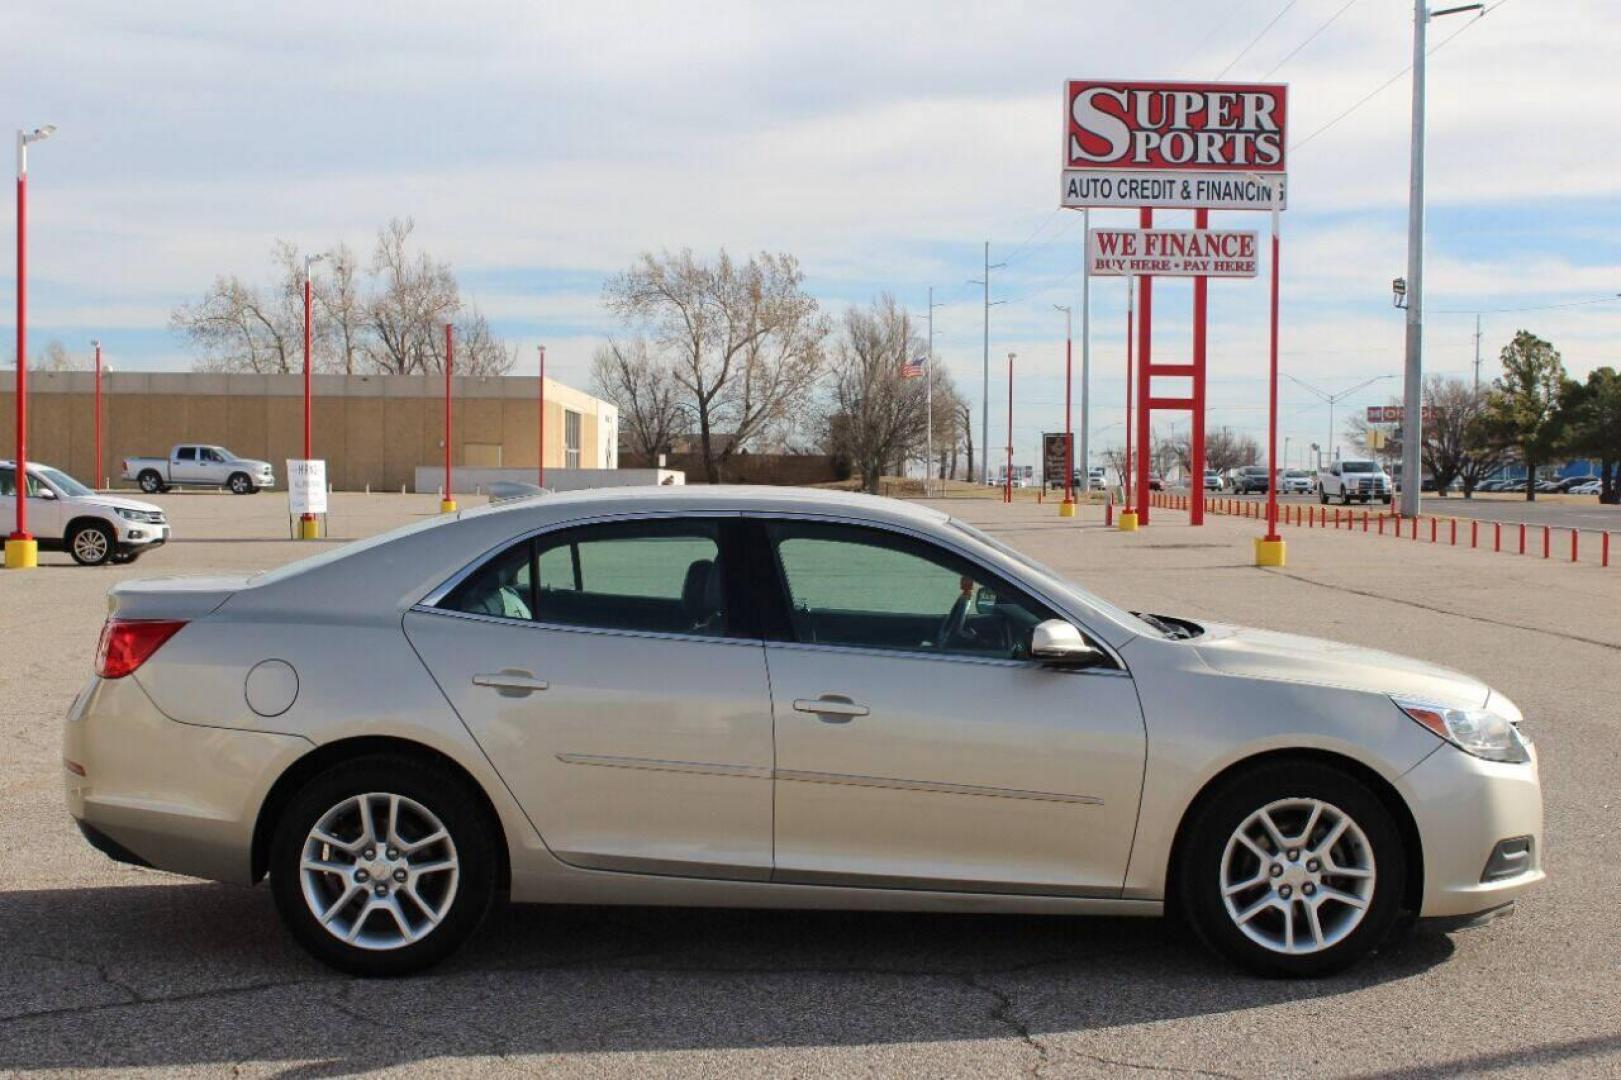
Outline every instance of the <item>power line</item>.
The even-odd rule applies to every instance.
[[[1225,77],[1232,68],[1237,65],[1250,50],[1263,39],[1266,35],[1288,12],[1299,0],[1287,0],[1283,7],[1233,60],[1226,65],[1214,78],[1218,81]]]
[[[1600,304],[1614,303],[1621,299],[1621,294],[1612,296],[1544,305],[1500,308],[1454,309],[1430,309],[1430,314],[1467,315],[1475,315],[1530,312],[1571,308]]]
[[[1290,152],[1296,151],[1326,132],[1394,84],[1411,71],[1413,65],[1409,64],[1403,68],[1328,122],[1289,147]],[[1487,15],[1505,5],[1511,0],[1499,0],[1483,10],[1480,16],[1469,22],[1428,50],[1425,56],[1432,56],[1458,37],[1469,30]]]
[[[1325,31],[1347,11],[1360,0],[1346,0],[1348,1],[1298,45],[1289,52],[1261,77],[1261,80],[1268,79]]]

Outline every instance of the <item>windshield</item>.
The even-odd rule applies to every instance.
[[[1250,466],[1243,468],[1242,472],[1247,475],[1265,475],[1266,471],[1265,467],[1259,466]]]
[[[1171,636],[1159,625],[1109,602],[1067,580],[1055,570],[1037,561],[1010,545],[959,519],[950,518],[949,522],[954,527],[1022,567],[1039,575],[1115,621],[1139,633],[1146,633],[1159,637]]]
[[[60,493],[69,497],[78,497],[91,496],[95,493],[92,490],[64,472],[51,467],[45,467],[37,470],[37,475],[45,480]]]
[[[1376,471],[1375,463],[1364,461],[1346,461],[1342,463],[1342,471],[1346,473],[1371,473]]]

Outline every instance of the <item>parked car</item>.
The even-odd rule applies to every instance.
[[[1567,493],[1577,495],[1599,495],[1602,491],[1602,480],[1594,479],[1587,482],[1569,488]]]
[[[60,469],[36,463],[28,463],[26,498],[29,530],[41,551],[66,551],[78,564],[131,563],[144,553],[167,542],[171,531],[161,507],[117,496],[97,493]],[[16,492],[16,470],[14,461],[0,461],[0,499],[14,499]]]
[[[1310,494],[1315,488],[1315,475],[1305,470],[1278,470],[1279,482],[1279,493],[1287,495],[1300,494]]]
[[[1148,483],[1149,491],[1165,491],[1165,484],[1163,478],[1157,474],[1150,476]]]
[[[1365,503],[1377,499],[1388,505],[1392,502],[1392,493],[1395,489],[1390,477],[1378,462],[1370,459],[1342,459],[1333,461],[1318,470],[1317,487],[1320,503],[1327,504],[1331,498],[1338,498],[1344,505],[1356,500]]]
[[[1379,652],[1166,615],[1132,614],[1056,576],[1000,541],[928,507],[848,493],[701,487],[563,493],[432,518],[253,577],[126,581],[113,588],[93,679],[66,719],[63,773],[69,809],[89,842],[116,859],[244,885],[265,878],[292,936],[322,961],[360,975],[399,975],[444,959],[478,926],[499,890],[518,901],[1159,915],[1173,905],[1222,956],[1259,971],[1306,977],[1339,970],[1377,948],[1409,915],[1478,922],[1543,880],[1541,799],[1535,753],[1511,701],[1467,675]]]
[[[1222,482],[1220,474],[1212,470],[1206,470],[1204,474],[1203,486],[1206,491],[1219,491],[1222,487]]]
[[[1586,474],[1559,478],[1554,484],[1554,491],[1564,493],[1571,493],[1575,488],[1590,484],[1597,484],[1601,482],[1601,478],[1594,474]]]
[[[1266,466],[1256,465],[1231,468],[1227,471],[1224,480],[1226,490],[1236,494],[1266,493],[1269,487],[1268,472]]]
[[[240,458],[224,447],[199,444],[176,444],[167,458],[133,457],[124,459],[122,478],[138,484],[143,492],[154,494],[177,487],[197,486],[226,488],[235,494],[243,495],[276,485],[273,467],[268,462]]]

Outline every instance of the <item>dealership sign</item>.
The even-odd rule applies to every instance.
[[[1366,408],[1366,421],[1370,424],[1401,424],[1405,418],[1405,409],[1403,405],[1373,405]],[[1426,424],[1434,422],[1434,406],[1425,404],[1421,410],[1421,421]]]
[[[1091,275],[1100,276],[1193,276],[1239,278],[1255,277],[1258,271],[1257,234],[1251,231],[1153,229],[1095,229],[1088,236],[1087,257]]]
[[[311,460],[287,459],[289,514],[301,516],[306,514],[323,515],[327,513],[326,461],[318,459]]]
[[[1287,107],[1287,87],[1277,84],[1198,83],[1071,80],[1066,87],[1061,205],[1068,207],[1110,207],[1266,209],[1283,206]]]

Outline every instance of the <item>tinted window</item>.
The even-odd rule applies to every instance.
[[[15,497],[15,466],[8,466],[0,469],[0,496],[10,496]],[[37,476],[30,473],[28,477],[27,493],[29,497],[38,497],[43,488]]]
[[[1342,467],[1344,472],[1349,473],[1371,473],[1375,471],[1373,463],[1369,462],[1349,461],[1343,463]]]
[[[452,610],[591,628],[722,636],[728,632],[729,621],[721,568],[719,526],[711,521],[629,522],[591,526],[545,534],[498,555],[454,590],[441,605]]]
[[[195,447],[182,447],[177,452],[176,456],[178,460],[185,461],[195,461],[197,452]]]
[[[1053,614],[976,565],[932,545],[875,529],[811,523],[776,523],[768,529],[789,605],[794,636],[801,642],[881,648],[1009,659],[1027,658],[1031,629]]]

